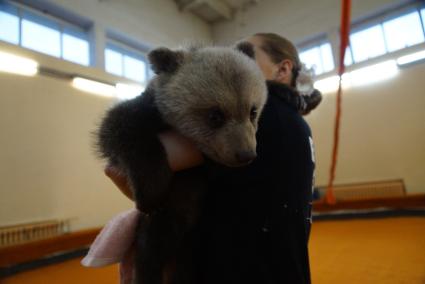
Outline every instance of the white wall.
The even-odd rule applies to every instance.
[[[230,43],[236,40],[258,32],[271,32],[280,34],[295,42],[301,41],[311,36],[325,33],[326,32],[337,32],[340,21],[341,0],[320,0],[316,1],[306,0],[261,0],[258,5],[250,8],[244,13],[237,15],[236,21],[230,22],[225,22],[218,24],[213,27],[213,39],[221,43]],[[358,0],[352,2],[352,19],[354,20],[394,4],[402,2],[399,0]]]
[[[409,194],[425,193],[425,83],[423,74],[425,74],[425,63],[415,65],[401,69],[395,77],[388,80],[370,85],[348,89],[343,92],[339,155],[336,174],[335,184],[401,179],[405,181],[406,189]],[[324,95],[324,99],[319,107],[306,117],[312,129],[316,148],[317,167],[316,178],[316,185],[327,185],[331,158],[336,97],[334,93]]]
[[[10,224],[57,218],[73,218],[72,229],[101,226],[113,215],[133,206],[102,173],[103,165],[94,155],[90,133],[96,126],[105,110],[112,104],[112,100],[85,93],[72,88],[69,81],[42,76],[26,77],[0,73],[0,226]],[[344,94],[340,157],[337,170],[337,183],[404,178],[409,193],[425,192],[425,177],[424,173],[425,157],[425,79],[425,64],[419,64],[401,71],[395,79],[367,87],[348,90]],[[194,17],[180,14],[171,1],[127,1],[128,6],[121,1],[109,1],[81,0],[53,0],[78,13],[99,20],[102,24],[125,32],[136,38],[155,45],[177,45],[183,38],[198,37],[209,38],[209,28]],[[307,1],[277,1],[264,0],[264,11],[255,16],[256,24],[251,22],[244,32],[248,34],[258,31],[287,31],[290,38],[301,37],[323,31],[338,22],[336,0]],[[317,164],[317,184],[322,185],[327,182],[331,148],[335,95],[325,95],[322,105],[307,118],[312,128],[316,144]],[[0,50],[6,50],[35,59],[43,66],[67,72],[80,74],[109,82],[118,82],[124,80],[105,73],[100,68],[87,68],[0,42]],[[363,7],[353,9],[356,16],[392,1],[374,0],[370,1],[353,1],[353,5]],[[232,27],[225,24],[214,27],[214,36],[220,35],[220,41],[233,41]],[[301,22],[309,14],[309,24]],[[280,15],[279,21],[274,20],[275,15]]]
[[[132,203],[123,196],[103,174],[103,162],[96,158],[93,146],[94,141],[91,132],[95,130],[105,110],[113,104],[115,100],[79,91],[71,86],[71,81],[38,75],[31,77],[26,77],[0,72],[0,146],[0,226],[44,220],[72,218],[71,229],[76,229],[101,226],[114,214],[132,207]],[[107,82],[128,82],[124,79],[107,74],[101,70],[82,66],[0,42],[0,50],[10,52],[36,60],[41,66],[98,79]]]
[[[425,82],[422,77],[425,72],[425,63],[402,69],[396,77],[383,83],[375,84],[366,87],[349,89],[344,92],[342,121],[339,156],[336,178],[336,184],[394,179],[401,178],[405,180],[408,193],[425,193]],[[281,34],[296,43],[327,32],[332,42],[337,45],[338,28],[340,21],[341,0],[322,0],[318,1],[300,0],[261,0],[258,5],[250,8],[244,13],[237,14],[236,21],[216,24],[213,28],[213,38],[220,43],[229,43],[257,32],[271,32]],[[332,145],[335,107],[335,94],[326,94],[321,105],[307,117],[315,138],[317,161],[316,185],[326,185],[328,181]],[[408,1],[396,0],[371,0],[367,1],[352,1],[352,20],[356,21]]]
[[[91,133],[95,128],[104,112],[115,101],[79,91],[71,86],[70,81],[43,76],[25,77],[4,73],[0,73],[0,199],[0,226],[56,218],[73,218],[71,225],[73,230],[90,227],[102,226],[111,216],[133,206],[103,174],[103,163],[96,158],[92,147],[93,141]],[[99,41],[104,41],[104,31],[110,29],[124,33],[135,40],[151,46],[163,45],[172,47],[180,44],[185,40],[198,40],[211,41],[210,27],[191,14],[180,12],[172,1],[164,0],[144,0],[108,1],[86,0],[52,0],[51,2],[90,19],[96,22],[94,28]],[[37,60],[41,66],[69,73],[79,74],[112,83],[129,81],[104,73],[101,64],[88,68],[8,44],[0,42],[0,50],[15,53]],[[98,55],[102,58],[104,47],[100,46]]]
[[[179,11],[176,4],[172,1],[168,0],[98,0],[49,0],[50,2],[61,6],[82,16],[92,20],[98,25],[104,28],[109,28],[126,34],[134,39],[153,46],[161,45],[174,46],[187,39],[211,40],[211,34],[209,26],[193,15],[189,13]]]
[[[12,75],[0,74],[0,83],[2,90],[0,96],[0,125],[1,133],[0,166],[0,225],[20,223],[59,218],[72,218],[72,229],[99,226],[115,213],[131,207],[131,203],[123,197],[102,174],[102,162],[96,159],[92,147],[93,141],[90,132],[94,130],[102,113],[111,104],[111,100],[84,93],[73,89],[68,82],[46,77],[19,77]]]

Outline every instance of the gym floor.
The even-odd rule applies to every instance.
[[[331,284],[335,283],[354,284],[378,284],[382,283],[389,284],[425,284],[425,217],[392,217],[390,218],[358,219],[350,220],[317,221],[313,224],[310,245],[310,253],[313,284]],[[31,284],[58,283],[65,284],[78,283],[82,284],[97,283],[106,284],[118,283],[118,265],[97,269],[86,269],[79,264],[80,258],[68,261],[21,273],[2,280],[2,284]]]

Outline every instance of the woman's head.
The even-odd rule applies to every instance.
[[[288,40],[274,33],[258,33],[246,39],[249,42],[254,45],[257,64],[258,64],[267,80],[271,80],[290,85],[295,87],[295,82],[301,67],[301,63],[299,59],[298,53],[294,45]]]

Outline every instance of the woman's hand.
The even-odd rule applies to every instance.
[[[169,166],[173,172],[191,168],[199,165],[203,163],[204,159],[201,152],[199,151],[191,140],[174,131],[165,131],[158,135],[159,139],[163,145],[167,154]]]
[[[177,171],[186,169],[197,166],[203,163],[204,159],[201,153],[190,140],[174,131],[167,131],[159,134],[159,138],[164,147],[167,154],[169,165],[172,171]],[[108,163],[104,170],[105,175],[109,177],[125,196],[134,201],[134,197],[128,181],[127,176],[120,173],[118,169]]]

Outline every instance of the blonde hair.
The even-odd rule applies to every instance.
[[[292,71],[292,75],[291,86],[294,87],[296,86],[296,80],[301,69],[302,65],[300,61],[298,53],[294,45],[287,39],[276,34],[272,33],[257,33],[253,36],[261,38],[262,42],[261,47],[263,51],[267,54],[274,63],[279,63],[283,60],[287,59],[291,61],[293,65]]]

